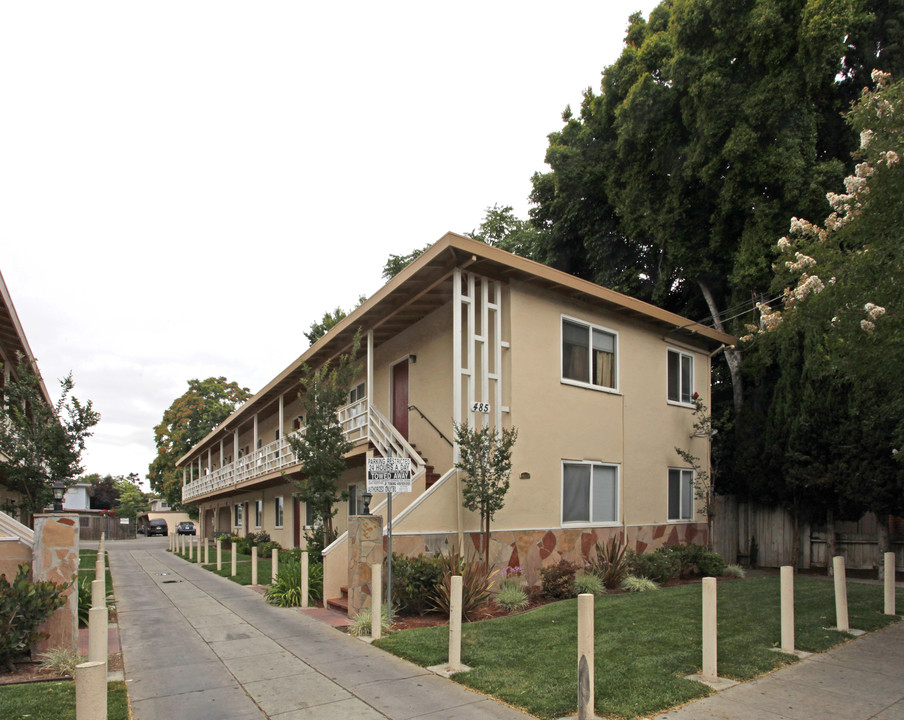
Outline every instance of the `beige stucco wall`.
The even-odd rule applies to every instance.
[[[6,575],[8,581],[12,582],[19,565],[24,564],[30,564],[32,559],[32,549],[16,538],[12,538],[5,536],[0,536],[0,575]]]

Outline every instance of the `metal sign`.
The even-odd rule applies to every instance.
[[[388,493],[411,492],[412,488],[412,472],[410,458],[388,457],[390,458],[367,458],[367,477],[366,481],[367,491],[371,493]]]

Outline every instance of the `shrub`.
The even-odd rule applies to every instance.
[[[221,547],[224,549],[230,549],[232,546],[232,542],[233,538],[230,532],[219,531],[218,532],[214,532],[212,536],[215,544],[217,539],[221,540]]]
[[[644,592],[658,589],[658,584],[648,578],[629,575],[622,581],[621,586],[622,589],[629,592]]]
[[[12,583],[7,580],[5,575],[0,574],[0,664],[12,671],[12,662],[15,657],[28,653],[34,644],[47,634],[38,631],[39,626],[66,602],[63,593],[69,584],[59,584],[48,581],[31,582],[28,578],[29,570],[27,564],[21,564]]]
[[[702,575],[708,577],[718,577],[723,575],[727,566],[723,558],[715,552],[705,552],[697,559],[697,565]]]
[[[724,576],[730,577],[742,579],[742,578],[746,577],[746,572],[742,566],[735,564],[726,565]]]
[[[640,554],[629,551],[628,556],[628,565],[630,574],[636,577],[642,577],[661,584],[669,581],[680,573],[681,563],[680,558],[670,552],[659,552]]]
[[[510,581],[503,581],[498,590],[495,599],[496,604],[511,612],[523,609],[529,605],[528,595],[521,586]]]
[[[42,669],[50,671],[59,676],[67,675],[74,677],[74,673],[76,665],[85,662],[86,658],[80,655],[71,649],[64,647],[58,647],[41,654],[39,657]]]
[[[563,559],[558,563],[541,569],[542,584],[544,595],[551,599],[563,599],[575,597],[574,587],[577,565]]]
[[[596,596],[605,594],[606,588],[601,578],[594,574],[591,573],[576,577],[574,581],[575,595],[584,594],[591,594]]]
[[[409,557],[393,553],[392,560],[392,590],[394,603],[399,610],[405,612],[422,614],[427,610],[429,599],[436,591],[443,578],[443,568],[438,556],[422,556]]]
[[[249,547],[258,546],[271,542],[270,534],[264,530],[256,532],[249,532],[243,539]]]
[[[300,607],[302,603],[301,586],[301,567],[298,561],[291,560],[279,569],[276,580],[265,592],[265,597],[269,603],[281,607]],[[323,568],[321,563],[310,563],[308,570],[308,596],[309,604],[318,604],[322,598]]]
[[[372,608],[368,607],[361,610],[352,621],[348,628],[348,633],[355,636],[366,636],[371,635],[372,619]],[[381,628],[383,632],[387,632],[391,626],[391,620],[388,604],[383,604],[381,616],[382,624]]]
[[[267,541],[262,543],[258,544],[258,556],[261,558],[270,558],[274,549],[283,549],[280,543],[276,541]]]
[[[456,575],[462,576],[462,617],[468,619],[490,598],[493,579],[498,571],[492,570],[484,563],[476,559],[467,559],[456,553],[448,555],[439,555],[439,560],[442,571],[442,579],[431,598],[432,607],[448,615],[450,611],[451,599],[451,576]]]
[[[591,571],[601,579],[605,587],[610,589],[618,587],[622,580],[628,573],[628,560],[626,554],[626,547],[622,540],[621,536],[615,535],[603,546],[598,540],[595,545],[595,558],[589,562]]]

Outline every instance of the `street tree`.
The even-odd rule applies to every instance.
[[[465,475],[462,491],[464,508],[479,513],[484,561],[488,566],[491,522],[496,512],[503,508],[508,488],[512,464],[511,455],[518,434],[516,428],[503,429],[501,434],[488,426],[478,429],[455,423],[454,427],[456,440],[459,450],[459,459],[454,466]]]
[[[22,499],[18,506],[18,513],[30,515],[41,510],[52,501],[52,484],[59,480],[69,486],[82,471],[81,460],[87,438],[93,434],[92,428],[99,422],[100,416],[93,408],[92,401],[82,402],[72,395],[74,384],[71,374],[60,381],[60,395],[55,405],[48,405],[42,390],[40,378],[27,363],[21,361],[8,383],[0,389],[0,476],[10,490],[21,493]],[[13,510],[7,503],[4,509]]]
[[[175,508],[181,508],[182,471],[176,469],[176,462],[232,413],[240,405],[251,397],[250,391],[223,377],[202,380],[193,379],[188,381],[188,390],[174,401],[164,413],[161,421],[154,429],[157,455],[149,467],[148,478],[151,488],[166,499]]]
[[[305,534],[308,547],[315,556],[337,537],[332,523],[336,512],[335,504],[348,498],[347,492],[339,490],[337,482],[346,468],[345,454],[351,449],[351,444],[343,433],[337,410],[348,402],[348,393],[360,370],[360,364],[357,358],[360,347],[360,333],[356,333],[351,349],[340,356],[336,362],[327,362],[315,369],[302,365],[299,398],[305,419],[304,431],[298,435],[287,435],[287,440],[298,458],[303,479],[294,481],[298,489],[297,498],[309,507],[313,525]]]

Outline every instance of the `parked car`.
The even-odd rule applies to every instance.
[[[194,523],[189,521],[184,522],[180,522],[177,527],[177,534],[182,535],[196,535],[196,529]]]
[[[154,535],[159,535],[168,536],[168,526],[166,520],[161,518],[154,519],[151,519],[147,525],[146,532],[147,537],[150,537]]]

